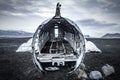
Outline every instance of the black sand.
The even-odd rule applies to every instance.
[[[64,71],[63,69],[63,74],[61,71],[60,73],[54,72],[45,73],[44,75],[38,72],[38,71],[34,65],[32,59],[32,54],[28,52],[22,52],[16,53],[15,51],[22,43],[27,41],[29,39],[27,38],[20,39],[18,38],[3,38],[5,39],[0,39],[0,80],[63,80],[67,79],[65,77],[67,76],[63,75]],[[102,53],[88,53],[86,54],[84,62],[86,66],[86,72],[88,73],[93,70],[97,70],[101,71],[101,67],[106,64],[108,64],[112,65],[115,69],[115,74],[109,75],[111,76],[105,77],[105,79],[103,80],[120,80],[120,64],[119,66],[120,58],[120,39],[87,39],[95,43],[99,49],[100,48],[102,51]],[[71,80],[73,80],[72,78]]]

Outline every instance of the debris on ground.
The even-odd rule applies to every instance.
[[[89,75],[90,79],[96,79],[99,80],[97,79],[102,79],[103,77],[101,73],[102,72],[96,71],[91,71]]]
[[[77,69],[76,73],[78,78],[87,78],[87,75],[85,71],[81,69]]]
[[[102,71],[105,76],[108,76],[114,73],[115,73],[115,71],[113,67],[114,66],[112,66],[108,64],[107,64],[102,67]]]

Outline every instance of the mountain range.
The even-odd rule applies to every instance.
[[[108,33],[104,35],[103,34],[102,38],[120,38],[120,33],[110,33],[112,34]]]
[[[13,30],[0,30],[0,37],[32,37],[33,35],[33,33],[22,31],[15,30],[17,31]]]

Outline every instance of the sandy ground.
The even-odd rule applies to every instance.
[[[68,80],[68,79],[64,73],[64,69],[60,72],[50,72],[42,74],[40,73],[34,65],[32,59],[32,54],[28,52],[23,53],[23,52],[16,53],[15,51],[23,42],[27,42],[28,38],[18,39],[20,38],[15,39],[5,38],[4,39],[0,39],[0,80]],[[101,71],[101,67],[106,64],[108,64],[112,65],[115,69],[115,74],[113,74],[109,76],[104,78],[104,80],[120,80],[120,64],[119,66],[120,58],[120,39],[87,39],[93,42],[97,45],[97,47],[101,49],[103,53],[87,53],[85,57],[84,62],[86,66],[86,72],[88,73],[93,70],[97,70]],[[71,80],[74,80],[74,75],[73,75]]]

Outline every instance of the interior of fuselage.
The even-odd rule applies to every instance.
[[[49,22],[42,27],[40,32],[39,35],[39,44],[40,42],[39,46],[40,50],[38,51],[41,53],[74,53],[80,45],[80,38],[78,30],[76,30],[75,26],[74,26],[67,21],[63,18],[57,19],[56,18],[49,21]]]
[[[42,48],[41,53],[41,54],[44,53],[45,55],[45,53],[58,54],[58,53],[69,54],[74,52],[73,48],[71,46],[68,41],[64,40],[60,41],[55,41],[51,42],[53,41],[48,41],[46,42],[44,47]]]
[[[74,48],[78,46],[79,48],[79,45],[75,45],[78,43],[75,41],[78,36],[76,36],[76,35],[71,32],[73,31],[69,32],[66,32],[69,30],[66,30],[66,31],[62,29],[64,27],[60,28],[62,27],[57,24],[56,23],[53,27],[49,28],[49,27],[46,29],[42,29],[43,31],[39,37],[40,43],[45,44],[39,48],[41,48],[40,51],[41,54],[49,54],[47,53],[52,54],[57,54],[61,53],[66,54],[75,54],[75,52]]]
[[[38,52],[36,52],[37,59],[41,64],[41,65],[45,67],[50,66],[69,66],[67,65],[72,66],[74,66],[77,60],[81,50],[80,45],[81,38],[80,38],[78,30],[71,24],[67,21],[65,19],[61,18],[62,19],[53,19],[46,24],[44,25],[42,25],[42,27],[38,29],[37,34],[37,43],[36,41],[38,48]]]

